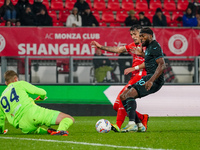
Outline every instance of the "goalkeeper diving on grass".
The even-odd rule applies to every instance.
[[[59,111],[48,109],[36,105],[33,99],[28,94],[39,95],[35,100],[35,101],[40,100],[46,100],[46,91],[31,84],[25,81],[19,81],[18,75],[15,71],[9,70],[4,73],[5,83],[7,86],[3,92],[0,99],[0,133],[5,133],[5,118],[7,118],[8,122],[16,128],[20,128],[22,132],[26,134],[30,133],[45,134],[68,136],[68,128],[72,125],[74,121],[73,117],[67,114],[63,113]],[[39,126],[43,125],[49,127],[52,125],[59,125],[57,130],[51,128],[45,129]]]

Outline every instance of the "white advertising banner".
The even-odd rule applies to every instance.
[[[151,116],[200,116],[200,86],[198,85],[193,85],[169,86],[165,85],[157,92],[153,94],[147,96],[140,99],[136,99],[137,103],[137,111],[138,111],[143,114],[146,113],[150,115]],[[123,87],[124,86],[110,86],[104,93],[110,101],[113,104],[118,94]]]

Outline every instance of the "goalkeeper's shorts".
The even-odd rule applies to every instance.
[[[56,119],[60,112],[60,111],[53,110],[44,108],[37,105],[33,105],[29,110],[25,112],[19,122],[19,127],[22,131],[24,133],[31,133],[35,131],[39,126],[44,125],[48,127],[51,125],[54,125],[56,123]]]

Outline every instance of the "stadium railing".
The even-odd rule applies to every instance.
[[[4,84],[3,73],[8,69],[12,69],[16,71],[25,78],[24,80],[34,83],[45,84],[43,83],[52,84],[124,84],[128,81],[124,77],[120,72],[118,60],[123,59],[133,59],[129,56],[111,56],[113,57],[105,56],[111,61],[111,65],[114,69],[113,73],[114,81],[112,82],[108,82],[98,83],[95,81],[94,74],[93,60],[94,56],[86,56],[82,57],[74,56],[68,57],[70,56],[58,56],[60,57],[42,56],[37,57],[29,56],[22,56],[18,57],[1,57],[1,83]],[[166,67],[165,74],[166,84],[199,84],[200,61],[199,60],[200,57],[188,56],[168,56],[164,57],[166,62]],[[101,59],[106,57],[96,57],[94,58]],[[37,74],[37,81],[35,78],[35,74]],[[62,74],[62,80],[60,75]]]

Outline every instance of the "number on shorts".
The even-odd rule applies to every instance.
[[[146,83],[145,82],[144,79],[142,79],[138,81],[137,84],[138,84],[142,86]]]
[[[9,112],[10,110],[10,105],[8,100],[6,96],[3,96],[1,99],[1,104],[2,106],[5,110],[5,112]],[[19,97],[16,93],[15,88],[12,88],[11,91],[10,98],[10,102],[13,102],[15,100],[17,103],[19,101]]]

